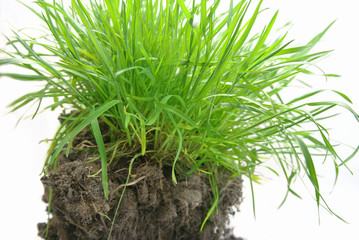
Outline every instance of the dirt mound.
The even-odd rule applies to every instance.
[[[220,185],[222,199],[220,199],[218,215],[214,214],[206,224],[204,230],[200,232],[200,227],[213,201],[207,174],[193,174],[186,179],[182,179],[176,186],[171,179],[171,168],[158,166],[143,158],[135,161],[123,198],[121,202],[110,239],[117,240],[139,240],[156,239],[161,240],[180,239],[187,240],[236,239],[231,235],[227,225],[229,215],[234,213],[232,208],[239,205],[241,198],[241,180],[237,178],[230,181],[223,179],[224,185]],[[96,162],[86,163],[91,150],[87,149],[83,151],[71,151],[69,157],[60,154],[58,170],[43,177],[42,181],[45,188],[44,201],[48,203],[50,191],[52,187],[52,197],[50,205],[51,218],[48,227],[46,223],[39,223],[39,236],[51,240],[59,239],[64,240],[83,239],[94,240],[107,239],[114,214],[128,175],[128,161],[119,161],[115,164],[109,165],[108,173],[109,183],[109,200],[105,199],[102,187],[100,174],[94,175],[101,168]],[[47,227],[49,234],[45,237]]]

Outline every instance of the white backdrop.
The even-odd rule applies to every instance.
[[[333,192],[331,192],[334,178],[333,169],[328,167],[318,169],[322,191],[332,209],[351,224],[344,223],[329,214],[324,210],[320,210],[321,224],[319,225],[315,202],[307,190],[299,184],[297,188],[304,200],[300,200],[291,196],[281,209],[277,209],[285,193],[285,184],[273,175],[264,175],[267,177],[263,184],[255,186],[257,218],[253,216],[249,184],[245,181],[244,200],[239,214],[234,218],[233,223],[237,234],[249,240],[283,240],[316,239],[335,240],[339,239],[358,240],[359,214],[359,157],[355,157],[348,165],[353,170],[353,176],[343,168],[338,183]],[[0,148],[2,156],[0,161],[0,213],[1,224],[0,239],[38,239],[36,225],[39,221],[46,221],[45,205],[41,202],[42,188],[39,176],[48,145],[39,143],[42,139],[51,138],[57,126],[57,113],[43,113],[33,120],[24,120],[15,128],[20,113],[7,114],[6,105],[19,96],[29,91],[34,87],[4,78],[0,78]],[[331,22],[337,18],[337,21],[320,44],[320,49],[336,49],[329,58],[322,61],[319,65],[325,72],[343,75],[338,79],[330,79],[327,83],[322,79],[315,79],[313,85],[325,88],[334,88],[345,93],[353,100],[355,109],[359,111],[359,97],[357,93],[359,77],[357,73],[359,50],[358,44],[359,34],[359,15],[357,11],[359,4],[354,0],[337,1],[333,0],[265,0],[264,5],[270,7],[269,15],[280,9],[276,27],[279,27],[288,21],[294,23],[287,40],[296,39],[297,44],[307,42],[317,33],[322,30]],[[10,24],[18,28],[27,27],[39,27],[39,22],[36,17],[14,0],[0,0],[0,32],[11,36]],[[359,143],[359,126],[351,116],[345,113],[338,117],[336,121],[330,121],[326,126],[332,129],[332,138],[356,147]],[[348,148],[342,147],[336,149],[346,157],[349,153]],[[0,36],[0,48],[4,47],[5,38]],[[38,32],[34,31],[34,37]]]

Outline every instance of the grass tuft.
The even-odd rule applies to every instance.
[[[351,100],[343,93],[333,90],[340,100],[312,101],[325,90],[311,91],[284,102],[281,96],[288,87],[300,80],[297,75],[313,74],[307,69],[330,52],[312,52],[313,48],[328,30],[333,22],[304,46],[296,46],[283,35],[273,41],[272,33],[278,13],[276,12],[261,32],[253,33],[256,21],[261,15],[261,0],[251,14],[249,10],[250,1],[231,1],[228,13],[218,14],[219,0],[211,5],[205,0],[198,3],[179,0],[136,0],[132,1],[106,0],[88,1],[72,0],[68,6],[59,1],[38,0],[39,12],[28,6],[43,22],[48,32],[41,37],[34,39],[21,32],[14,32],[14,36],[8,43],[7,58],[0,59],[0,66],[14,65],[26,71],[0,73],[1,76],[23,81],[35,81],[42,84],[39,91],[28,93],[9,104],[13,112],[36,102],[38,107],[34,115],[43,110],[62,109],[65,114],[72,112],[71,116],[65,117],[51,144],[49,154],[44,167],[44,173],[56,170],[58,155],[63,151],[68,151],[75,136],[88,126],[92,129],[98,148],[101,163],[104,195],[108,199],[107,165],[111,163],[114,157],[122,154],[134,156],[150,154],[163,165],[172,166],[172,178],[175,183],[177,177],[199,171],[208,175],[212,185],[214,203],[205,219],[204,223],[216,209],[219,198],[217,182],[221,172],[228,171],[235,177],[248,176],[251,184],[259,179],[255,171],[258,166],[266,166],[265,157],[275,157],[281,167],[281,174],[273,170],[275,174],[283,176],[288,183],[288,193],[300,197],[291,187],[295,177],[305,173],[312,185],[318,207],[323,203],[325,208],[332,212],[321,196],[316,170],[316,159],[313,154],[331,158],[335,165],[335,175],[355,155],[358,149],[346,160],[339,157],[329,139],[329,131],[320,123],[329,117],[324,114],[340,107],[348,111],[359,121],[359,116],[351,107]],[[104,142],[98,121],[107,125],[112,138],[110,142]],[[43,99],[51,99],[52,103],[45,105]]]

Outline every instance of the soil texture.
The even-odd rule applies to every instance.
[[[223,175],[223,180],[220,184],[220,197],[218,212],[213,214],[207,222],[204,229],[200,231],[201,225],[213,202],[213,197],[207,175],[198,173],[193,174],[181,180],[175,185],[171,178],[171,168],[153,163],[144,157],[135,160],[128,184],[125,184],[129,171],[129,158],[115,161],[108,166],[109,197],[107,201],[104,195],[101,180],[101,173],[97,174],[100,169],[99,160],[90,162],[93,150],[90,138],[85,141],[77,139],[77,144],[87,143],[88,147],[83,147],[79,150],[71,150],[68,157],[61,153],[57,170],[46,175],[41,179],[45,190],[42,200],[49,204],[50,187],[53,191],[50,206],[50,219],[48,223],[38,223],[39,237],[50,240],[104,240],[108,238],[111,225],[122,191],[126,187],[114,224],[110,240],[201,240],[240,239],[233,236],[227,226],[229,217],[239,206],[242,196],[242,181],[238,178],[228,181],[228,176]]]

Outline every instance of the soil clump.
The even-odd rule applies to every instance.
[[[101,180],[100,165],[99,161],[89,161],[97,148],[93,148],[93,140],[87,133],[76,138],[74,143],[78,145],[87,143],[87,147],[73,148],[67,158],[64,153],[60,154],[58,167],[55,172],[50,172],[41,179],[45,190],[43,201],[49,204],[50,187],[52,191],[52,197],[49,206],[51,215],[49,223],[38,223],[39,237],[50,240],[72,240],[76,239],[97,240],[107,239],[115,213],[122,191],[126,188],[114,224],[110,240],[201,240],[240,239],[234,237],[228,227],[229,216],[234,214],[240,203],[242,196],[242,181],[238,178],[228,180],[228,174],[223,174],[223,180],[219,183],[220,195],[218,214],[213,213],[207,222],[202,232],[200,230],[201,225],[213,203],[213,196],[207,174],[196,173],[182,179],[175,185],[171,178],[171,168],[154,163],[143,157],[135,160],[128,184],[125,184],[128,176],[130,158],[115,161],[108,166],[109,199],[107,200],[104,195]]]

